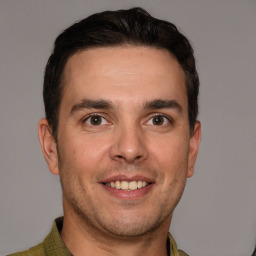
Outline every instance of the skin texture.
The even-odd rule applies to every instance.
[[[195,162],[200,141],[200,122],[196,123],[192,137],[189,130],[187,97],[184,72],[176,60],[168,51],[144,47],[131,47],[114,47],[91,49],[78,52],[69,58],[64,71],[64,92],[60,107],[57,146],[51,134],[51,130],[46,120],[42,119],[39,124],[39,137],[45,158],[52,173],[60,175],[63,191],[64,223],[62,237],[66,245],[74,255],[166,255],[166,241],[173,211],[183,192],[187,178],[193,175]],[[140,180],[149,182],[149,186],[135,192],[112,189],[103,184],[118,180]]]

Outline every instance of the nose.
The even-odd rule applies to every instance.
[[[142,161],[146,159],[148,155],[148,153],[146,145],[146,141],[143,134],[143,130],[139,126],[133,125],[134,126],[129,126],[121,127],[117,128],[115,132],[112,146],[110,150],[110,155],[113,160],[125,163],[137,163]]]

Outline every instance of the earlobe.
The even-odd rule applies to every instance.
[[[189,178],[193,176],[194,172],[194,167],[197,157],[198,152],[201,139],[201,125],[199,121],[197,121],[194,128],[193,134],[190,139],[189,157],[188,168],[188,172],[187,177]]]
[[[58,157],[57,146],[50,127],[47,120],[44,118],[39,121],[38,128],[38,135],[42,151],[45,159],[51,172],[56,175],[60,174],[59,173],[58,164]]]
[[[187,178],[189,178],[193,176],[194,172],[194,167],[193,169],[192,167],[188,169]]]

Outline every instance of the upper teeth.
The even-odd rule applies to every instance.
[[[148,184],[147,182],[143,181],[130,181],[132,182],[124,181],[113,181],[106,183],[106,185],[111,187],[113,188],[127,190],[136,190],[137,188],[141,188],[147,186]]]

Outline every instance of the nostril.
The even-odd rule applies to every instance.
[[[110,150],[110,156],[112,160],[117,161],[131,163],[135,161],[137,162],[142,161],[142,160],[147,158],[147,151],[146,146],[142,143],[141,143],[136,140],[136,143],[134,143],[134,140],[128,140],[128,138],[127,137],[125,141],[118,140],[116,143],[115,142],[112,146]]]
[[[135,156],[130,156],[116,155],[115,158],[115,160],[119,161],[134,162],[140,161],[142,157],[142,155],[140,155],[133,157]]]

